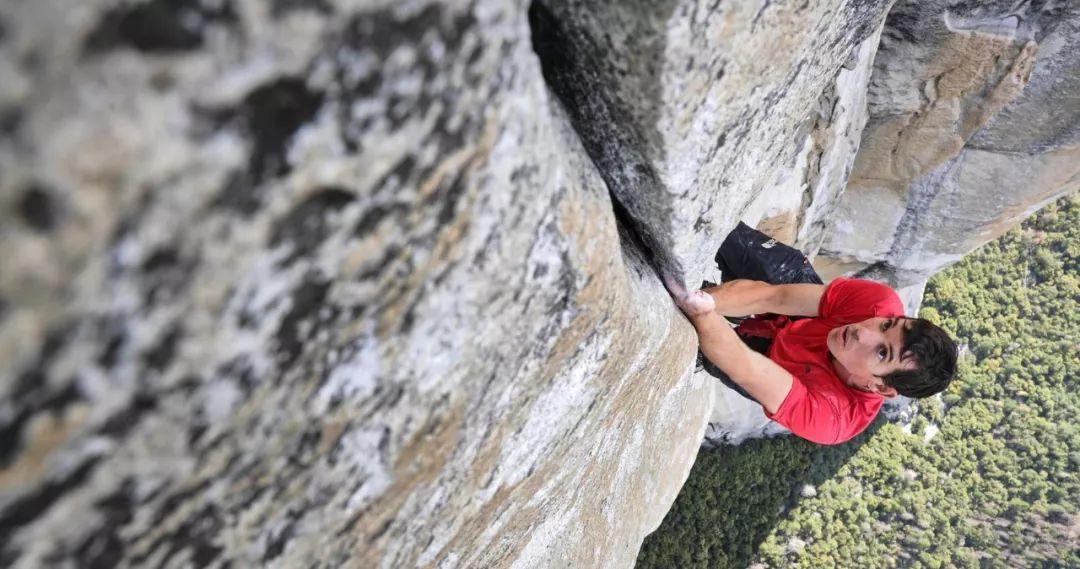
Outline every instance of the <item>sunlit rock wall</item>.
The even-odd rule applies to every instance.
[[[658,272],[695,285],[708,274],[715,249],[739,218],[771,223],[810,253],[824,240],[860,140],[864,93],[889,0],[749,4],[688,1],[638,4],[551,0],[524,2],[166,0],[66,2],[52,0],[0,4],[0,294],[0,566],[85,566],[626,567],[671,504],[694,458],[712,409],[715,380],[694,370],[695,336],[663,290]],[[972,139],[995,149],[1016,142],[992,128],[1019,104],[1007,80],[991,118],[971,115]],[[1044,80],[1030,47],[1014,43],[1003,77],[1032,77],[1027,92]],[[1068,53],[1071,43],[1050,41],[1058,26],[1039,37],[1039,53]],[[720,418],[748,424],[756,420],[732,408]],[[1064,130],[1051,146],[1061,150],[1074,131]]]
[[[841,274],[857,274],[886,281],[898,287],[919,287],[931,275],[1010,228],[1053,199],[1080,188],[1080,100],[1074,95],[1080,88],[1080,6],[1075,2],[945,2],[900,1],[890,13],[878,52],[868,97],[870,117],[849,183],[834,220],[834,226],[816,263],[827,278]]]
[[[639,231],[661,269],[696,286],[707,270],[720,241],[759,196],[769,192],[802,161],[832,145],[821,131],[840,122],[835,90],[840,69],[870,62],[876,42],[864,43],[877,32],[892,0],[812,2],[808,3],[675,1],[645,3],[578,0],[541,0],[533,18],[547,25],[551,45],[545,74],[568,107],[574,125],[625,215]],[[857,138],[862,123],[855,119],[848,133]],[[852,101],[851,110],[859,114],[862,105]],[[850,153],[834,161],[850,162]],[[818,129],[817,141],[807,135]]]
[[[522,3],[152,2],[4,2],[0,87],[4,134],[0,153],[3,223],[0,407],[0,566],[220,566],[630,566],[644,535],[659,523],[689,470],[706,421],[713,385],[691,376],[694,335],[637,249],[621,240],[606,187],[542,81]]]
[[[742,221],[785,243],[793,245],[811,257],[815,255],[832,224],[832,219],[849,177],[867,118],[865,97],[881,31],[880,26],[863,41],[839,70],[833,82],[827,84],[802,131],[804,137],[793,162],[777,170],[775,177],[741,215]]]

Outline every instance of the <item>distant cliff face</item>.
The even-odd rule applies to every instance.
[[[736,220],[763,221],[811,253],[826,241],[848,177],[866,118],[864,98],[889,0],[747,5],[709,2],[613,3],[562,1],[525,2],[148,0],[69,3],[52,0],[0,5],[0,234],[6,247],[0,266],[0,547],[2,566],[233,565],[397,567],[630,566],[644,536],[658,525],[686,476],[713,409],[714,381],[694,369],[694,332],[670,302],[659,274],[694,285],[709,274],[710,257]],[[985,130],[986,145],[1007,143]]]
[[[1080,86],[1080,7],[1074,2],[932,2],[900,0],[892,10],[883,33],[867,98],[870,117],[850,180],[817,264],[830,276],[855,273],[903,287],[917,286],[973,249],[997,237],[1051,200],[1080,188],[1080,101],[1074,95]]]

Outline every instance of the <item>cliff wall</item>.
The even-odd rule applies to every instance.
[[[898,1],[886,23],[867,96],[869,119],[850,180],[817,263],[825,275],[856,274],[889,282],[896,287],[921,287],[927,278],[977,247],[997,237],[1050,201],[1080,188],[1080,103],[1074,95],[1080,87],[1080,7],[1074,2],[931,2]]]
[[[630,566],[645,535],[657,526],[685,479],[708,425],[758,426],[755,417],[713,401],[731,394],[695,368],[695,336],[660,284],[663,275],[693,286],[712,275],[711,256],[730,228],[743,218],[855,271],[878,265],[877,256],[848,262],[842,241],[867,177],[845,194],[848,173],[879,147],[882,72],[895,40],[884,24],[890,0],[747,4],[689,0],[631,4],[562,0],[528,2],[160,0],[45,1],[0,4],[0,311],[0,566],[25,567],[56,565],[454,567]],[[1001,104],[971,118],[963,152],[1020,157],[1032,164],[1067,164],[1075,129],[1048,118],[1015,136],[997,121],[1018,121],[1055,98],[1053,69],[1072,70],[1073,15],[1061,8],[1022,45],[992,38],[1006,62],[987,66],[1004,86],[983,97]],[[1040,188],[984,215],[1003,225],[1076,181],[1049,168]],[[880,205],[898,219],[911,208],[898,198]],[[921,221],[938,214],[939,202],[921,199]],[[1041,53],[1066,61],[1043,73]],[[907,284],[888,270],[875,276]]]

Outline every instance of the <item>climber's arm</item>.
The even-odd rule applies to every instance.
[[[791,284],[775,285],[760,281],[740,279],[705,289],[714,298],[717,313],[724,316],[744,316],[769,313],[797,316],[817,316],[819,303],[825,290],[825,285],[809,284]]]
[[[770,414],[776,413],[792,388],[794,379],[785,369],[747,347],[730,326],[726,319],[719,314],[712,297],[703,291],[687,293],[669,284],[677,303],[697,330],[702,353],[761,404]]]

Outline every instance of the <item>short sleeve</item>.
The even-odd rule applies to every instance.
[[[838,420],[838,413],[833,403],[826,397],[821,394],[808,390],[802,380],[795,377],[790,391],[775,414],[770,414],[766,411],[766,416],[787,428],[795,435],[819,444],[834,444],[839,443],[841,427]]]
[[[870,280],[840,277],[833,280],[826,288],[819,305],[819,318],[847,322],[855,322],[876,317],[902,316],[904,312],[903,304],[895,291],[886,285]]]

